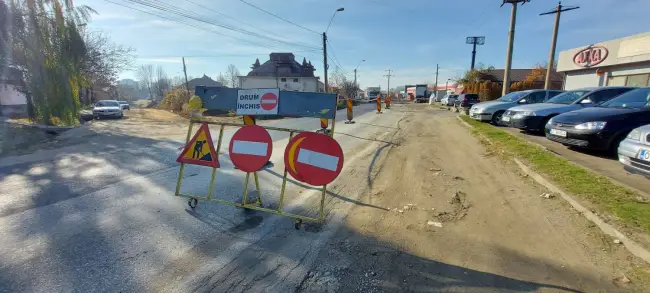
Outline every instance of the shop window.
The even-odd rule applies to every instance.
[[[281,78],[281,82],[285,82],[288,80],[285,78]]]
[[[625,86],[626,84],[626,82],[627,76],[612,76],[608,78],[607,85],[610,86]]]
[[[627,76],[627,80],[626,85],[628,86],[643,87],[647,87],[650,74],[639,74],[637,75],[631,75]]]
[[[294,78],[293,81],[294,82],[299,82],[298,78]]]

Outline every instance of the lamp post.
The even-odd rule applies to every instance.
[[[329,88],[328,83],[328,74],[327,53],[327,44],[326,46],[327,40],[327,32],[333,20],[333,19],[337,12],[345,11],[343,7],[341,7],[336,10],[332,16],[328,25],[325,31],[322,35],[323,41],[324,62],[324,74],[325,88],[325,92],[328,92]]]
[[[329,91],[328,79],[327,48],[327,32],[337,12],[345,11],[344,10],[343,6],[334,12],[326,29],[322,34],[323,44],[324,72],[325,92]],[[327,118],[321,118],[321,127],[325,126],[324,130],[326,131],[327,123]],[[336,118],[332,119],[332,128],[329,135],[333,137]],[[334,111],[334,116],[336,116],[336,111]],[[338,97],[336,101],[338,104]]]

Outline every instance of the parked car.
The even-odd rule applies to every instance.
[[[93,108],[93,115],[95,119],[98,119],[106,117],[121,118],[123,117],[123,112],[121,107],[118,101],[112,100],[101,100],[96,103]]]
[[[476,120],[483,121],[488,121],[496,125],[507,125],[502,122],[502,117],[506,110],[518,105],[542,103],[555,96],[563,92],[558,90],[527,90],[525,91],[512,92],[493,101],[482,102],[475,105],[470,109],[470,117]],[[509,116],[506,120],[510,120]]]
[[[551,140],[570,146],[600,150],[607,150],[614,151],[622,140],[634,129],[643,125],[650,124],[650,88],[642,88],[627,92],[596,107],[587,108],[562,114],[552,118],[545,127],[546,137]]]
[[[593,87],[574,90],[565,92],[554,97],[543,103],[528,105],[515,106],[504,113],[504,117],[508,117],[508,121],[502,121],[507,123],[508,126],[517,128],[528,131],[544,131],[544,127],[551,118],[560,114],[589,107],[593,107],[599,104],[609,100],[621,94],[629,91],[635,89],[634,87]]]
[[[645,125],[631,131],[623,141],[622,140],[618,147],[618,154],[619,162],[623,163],[624,169],[628,172],[646,176],[646,177],[650,178],[650,125]]]
[[[447,106],[451,106],[453,105],[455,101],[458,96],[459,95],[453,94],[447,94],[446,96],[441,99],[441,104]]]
[[[479,95],[477,94],[461,94],[454,102],[454,106],[459,112],[461,111],[465,111],[463,112],[468,113],[469,109],[474,105],[479,103]]]
[[[118,102],[120,105],[123,111],[124,110],[130,110],[130,104],[129,106],[128,102],[124,101],[118,101]]]

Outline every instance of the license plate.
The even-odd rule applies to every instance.
[[[507,122],[511,121],[510,120],[510,117],[508,116],[504,116],[503,118],[502,116],[502,121]]]
[[[565,137],[567,136],[567,132],[562,130],[552,129],[551,128],[550,133],[557,136]]]
[[[637,157],[642,160],[646,161],[650,161],[650,150],[642,149],[641,149]]]

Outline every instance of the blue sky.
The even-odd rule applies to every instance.
[[[500,0],[401,0],[245,0],[316,32],[325,30],[332,14],[340,6],[346,10],[337,14],[328,32],[330,57],[338,62],[330,62],[330,71],[338,65],[353,79],[353,70],[362,59],[366,60],[358,69],[358,80],[362,87],[380,85],[386,89],[385,69],[392,69],[391,86],[426,82],[433,83],[436,63],[440,65],[439,83],[459,76],[470,67],[471,45],[465,44],[465,36],[486,36],[486,44],[477,49],[477,62],[500,68],[504,66],[511,5],[500,6]],[[162,66],[170,76],[182,75],[181,57],[186,56],[188,75],[195,76],[207,75],[214,78],[230,64],[236,65],[245,76],[256,57],[263,63],[272,51],[293,52],[300,63],[304,56],[315,65],[317,77],[323,75],[322,52],[309,48],[322,46],[321,36],[278,19],[253,8],[238,0],[159,0],[222,24],[256,33],[262,36],[252,36],[159,11],[154,12],[203,28],[192,27],[130,9],[102,0],[76,0],[76,5],[87,4],[97,11],[89,27],[107,32],[115,42],[133,47],[136,51],[136,64],[150,64]],[[650,31],[650,19],[646,16],[650,8],[650,0],[564,0],[563,5],[581,5],[581,9],[563,13],[558,41],[558,51],[643,32]],[[538,16],[543,12],[553,9],[557,2],[549,0],[533,0],[518,9],[513,61],[513,68],[527,68],[547,61],[554,16]],[[146,10],[150,10],[126,0],[110,0],[118,3]],[[121,78],[135,78],[135,71],[124,71]],[[270,41],[268,37],[284,41],[280,42]]]

